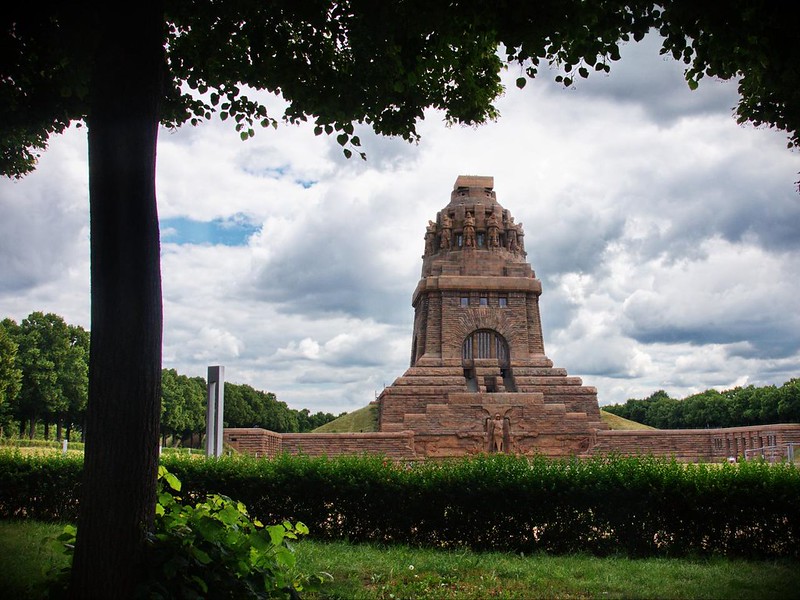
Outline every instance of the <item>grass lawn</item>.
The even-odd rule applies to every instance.
[[[334,575],[334,582],[313,598],[368,599],[464,599],[511,598],[521,599],[584,598],[640,598],[779,599],[800,598],[800,564],[791,561],[769,562],[716,559],[649,559],[633,560],[621,557],[601,558],[586,556],[561,557],[544,555],[524,556],[502,553],[449,552],[398,547],[381,548],[368,545],[351,545],[343,542],[329,543],[303,542],[298,549],[299,561],[307,571],[326,571]]]
[[[545,555],[523,556],[501,553],[424,550],[398,546],[351,545],[344,542],[323,543],[306,540],[297,545],[298,562],[306,572],[324,571],[333,574],[334,581],[326,585],[321,593],[303,596],[312,599],[468,599],[507,598],[529,599],[542,598],[637,598],[781,599],[800,598],[800,564],[794,561],[748,561],[720,559],[652,559],[632,560],[620,557],[600,558],[585,556],[558,557]],[[44,574],[48,569],[63,565],[63,559],[41,544],[43,538],[61,533],[62,526],[30,522],[0,521],[0,598],[23,600],[36,598],[43,588]]]

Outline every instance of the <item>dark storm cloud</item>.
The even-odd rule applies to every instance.
[[[622,60],[611,63],[611,72],[609,76],[593,73],[585,80],[577,78],[575,86],[583,93],[614,102],[638,107],[646,113],[651,120],[662,126],[668,126],[678,119],[705,114],[722,112],[730,114],[738,101],[735,86],[722,86],[708,85],[709,80],[701,81],[699,87],[690,94],[685,93],[688,88],[683,75],[685,67],[684,63],[674,60],[671,55],[659,56],[662,40],[658,34],[651,33],[638,43],[631,42],[622,46],[620,50]]]
[[[536,221],[546,224],[531,228],[526,228],[526,248],[529,260],[538,274],[550,279],[564,273],[574,272],[585,273],[593,273],[604,260],[603,254],[608,245],[622,236],[626,218],[619,212],[600,212],[584,204],[569,205],[556,199],[552,206],[556,208],[550,215],[538,217]]]
[[[331,201],[331,209],[323,213],[316,213],[293,225],[297,228],[296,241],[278,248],[258,270],[253,291],[258,300],[276,303],[279,311],[291,314],[303,314],[313,318],[322,318],[337,314],[363,318],[371,317],[390,324],[408,320],[410,287],[397,279],[386,261],[385,230],[371,226],[377,216],[368,212],[366,207],[349,207],[346,214],[335,210],[335,202]]]
[[[665,198],[673,198],[669,204],[661,203],[664,219],[671,225],[659,243],[668,252],[679,254],[688,247],[696,247],[697,240],[717,236],[733,243],[747,240],[773,252],[800,248],[800,197],[795,189],[778,173],[759,186],[753,186],[752,170],[758,166],[747,163],[754,158],[738,157],[734,164],[721,164],[703,172],[688,173],[681,180],[673,181],[665,189]],[[769,169],[769,164],[764,164],[763,169]]]
[[[664,343],[668,344],[687,343],[697,346],[712,344],[730,345],[727,351],[729,355],[745,358],[778,359],[791,356],[800,350],[800,339],[796,333],[800,327],[800,319],[793,315],[787,315],[781,311],[772,312],[769,306],[754,307],[750,309],[723,311],[700,307],[695,312],[691,308],[691,302],[686,303],[683,310],[675,310],[665,305],[667,300],[662,298],[654,299],[627,301],[624,312],[627,321],[623,329],[624,333],[642,344]]]
[[[2,214],[0,221],[0,292],[21,292],[56,278],[73,264],[75,260],[81,258],[82,244],[85,234],[88,211],[85,205],[85,197],[70,195],[61,185],[58,176],[36,173],[28,177],[32,182],[25,185],[7,180],[0,181],[0,210]]]

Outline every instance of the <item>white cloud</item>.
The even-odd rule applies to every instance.
[[[541,302],[546,350],[555,363],[597,387],[601,404],[645,396],[662,387],[675,397],[715,386],[779,384],[800,372],[800,286],[793,277],[800,257],[800,199],[793,184],[800,169],[798,154],[786,151],[784,134],[736,125],[730,111],[736,101],[736,84],[703,81],[697,93],[687,90],[681,65],[657,56],[657,44],[648,38],[643,45],[627,45],[609,77],[595,75],[567,90],[543,79],[517,91],[508,72],[509,91],[498,103],[502,118],[482,128],[445,127],[439,114],[430,111],[420,126],[422,142],[412,145],[359,131],[369,160],[344,160],[336,140],[314,135],[308,124],[261,131],[249,142],[241,142],[229,122],[160,133],[157,184],[160,216],[201,221],[244,219],[260,230],[243,246],[163,244],[164,365],[190,375],[204,375],[207,364],[225,364],[227,379],[273,392],[293,407],[338,412],[362,407],[409,366],[412,318],[411,295],[419,277],[425,225],[448,201],[452,183],[459,174],[494,175],[498,199],[525,226],[527,255],[544,286]],[[37,172],[20,182],[0,181],[0,315],[20,319],[34,310],[50,310],[75,323],[89,326],[88,218],[85,131],[72,130],[53,141]]]

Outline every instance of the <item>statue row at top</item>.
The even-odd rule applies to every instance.
[[[503,248],[514,254],[524,253],[524,231],[521,223],[515,225],[513,216],[504,217],[501,225],[495,213],[491,213],[486,222],[485,239],[481,231],[476,237],[475,219],[471,212],[467,212],[464,219],[463,229],[460,234],[461,238],[453,239],[453,227],[452,220],[446,213],[442,213],[440,227],[433,221],[428,222],[425,238],[425,256],[433,254],[437,251],[437,235],[438,237],[438,250],[447,251],[454,247],[474,248],[485,244],[488,249],[493,250]]]

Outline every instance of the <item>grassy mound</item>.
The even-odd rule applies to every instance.
[[[611,430],[654,430],[655,428],[630,420],[624,418],[602,410],[600,410],[602,420],[608,425]]]
[[[373,432],[377,432],[377,404],[372,403],[367,406],[339,417],[313,430],[312,433],[332,433]]]

